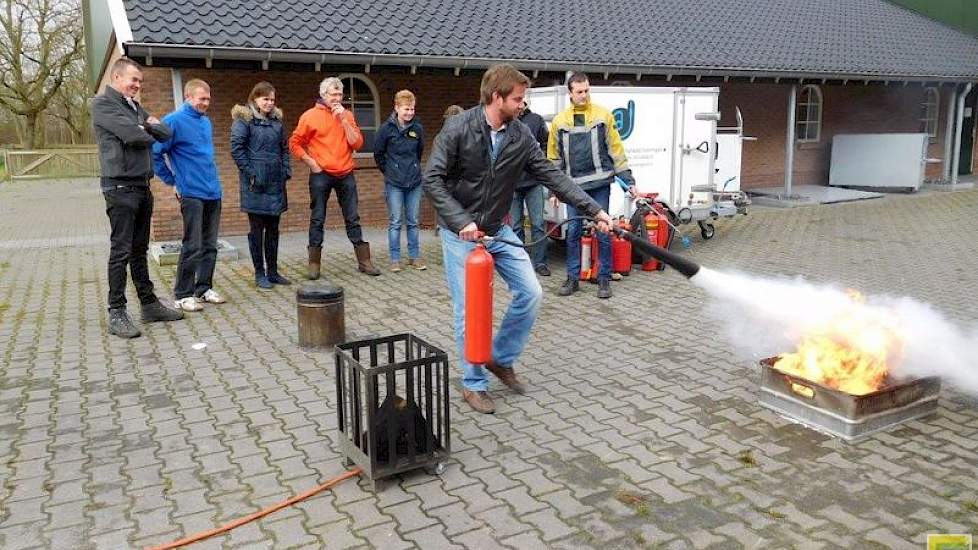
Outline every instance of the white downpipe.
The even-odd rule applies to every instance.
[[[947,112],[944,142],[943,182],[949,182],[950,178],[952,159],[957,97],[957,86],[951,90],[950,98],[947,103]]]
[[[785,194],[785,198],[792,198],[792,193],[793,160],[794,150],[796,113],[797,85],[792,85],[789,96],[785,152],[784,180]]]
[[[957,185],[960,159],[963,119],[966,99],[974,84],[968,82],[958,97],[956,107],[956,120],[952,161],[950,183],[952,188]]]
[[[180,69],[175,68],[171,70],[172,94],[173,96],[174,110],[178,110],[182,105],[184,101],[183,94],[183,87],[182,74]]]

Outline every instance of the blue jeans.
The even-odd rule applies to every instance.
[[[545,234],[544,207],[546,199],[546,190],[543,185],[539,184],[523,189],[515,189],[514,197],[510,212],[514,232],[520,242],[525,242],[525,236],[523,220],[523,205],[525,201],[531,227],[531,241],[542,240]],[[546,266],[546,261],[548,241],[544,240],[531,248],[530,254],[534,267]]]
[[[221,199],[211,200],[183,197],[180,202],[184,232],[178,264],[174,294],[177,300],[193,296],[201,297],[211,287],[217,259],[217,243],[222,203]]]
[[[411,188],[400,187],[386,182],[385,187],[385,195],[389,216],[388,236],[390,257],[391,262],[400,260],[400,235],[402,224],[406,222],[407,243],[409,258],[416,259],[420,257],[420,236],[418,222],[418,217],[422,193],[422,185],[417,185]]]
[[[566,263],[568,279],[579,280],[581,268],[581,242],[582,220],[575,220],[568,223],[566,238],[567,246],[567,258]],[[612,263],[612,252],[610,234],[598,232],[598,237],[600,266],[598,276],[599,281],[611,279]],[[610,186],[606,186],[600,188],[584,191],[589,195],[607,212],[609,208],[610,194]],[[568,204],[567,209],[568,217],[581,215],[575,208]]]
[[[487,250],[494,257],[496,271],[506,283],[512,294],[512,299],[493,341],[492,350],[493,360],[502,366],[511,367],[525,347],[532,326],[537,316],[542,298],[542,289],[528,255],[524,249],[491,240],[487,245]],[[484,391],[488,389],[486,372],[482,365],[475,365],[466,361],[464,355],[465,294],[464,265],[467,254],[475,247],[475,242],[461,240],[458,235],[443,227],[439,231],[442,241],[444,268],[453,303],[455,324],[455,337],[463,375],[463,387],[471,391]],[[515,235],[510,227],[504,225],[495,235],[501,238],[515,240]]]

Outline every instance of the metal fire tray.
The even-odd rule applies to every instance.
[[[931,414],[936,410],[941,386],[940,377],[928,377],[911,380],[888,380],[882,389],[863,395],[853,395],[779,371],[773,367],[778,358],[766,358],[759,363],[762,367],[760,401],[763,406],[815,430],[852,441],[901,423]]]

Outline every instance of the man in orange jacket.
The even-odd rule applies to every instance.
[[[320,83],[320,98],[314,107],[303,113],[289,140],[291,154],[306,164],[311,171],[309,180],[311,205],[308,254],[309,268],[308,279],[320,278],[321,257],[327,202],[331,193],[335,189],[345,223],[346,233],[354,247],[359,271],[371,275],[380,275],[380,271],[371,263],[369,243],[363,240],[358,209],[358,194],[353,172],[354,168],[353,153],[363,147],[364,139],[352,113],[342,105],[343,93],[343,82],[335,77],[328,77]]]

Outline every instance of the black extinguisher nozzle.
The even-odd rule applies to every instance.
[[[646,240],[639,237],[618,227],[612,229],[617,235],[630,241],[635,248],[646,255],[651,256],[675,269],[687,278],[691,278],[699,272],[700,266],[684,257],[652,244]]]

